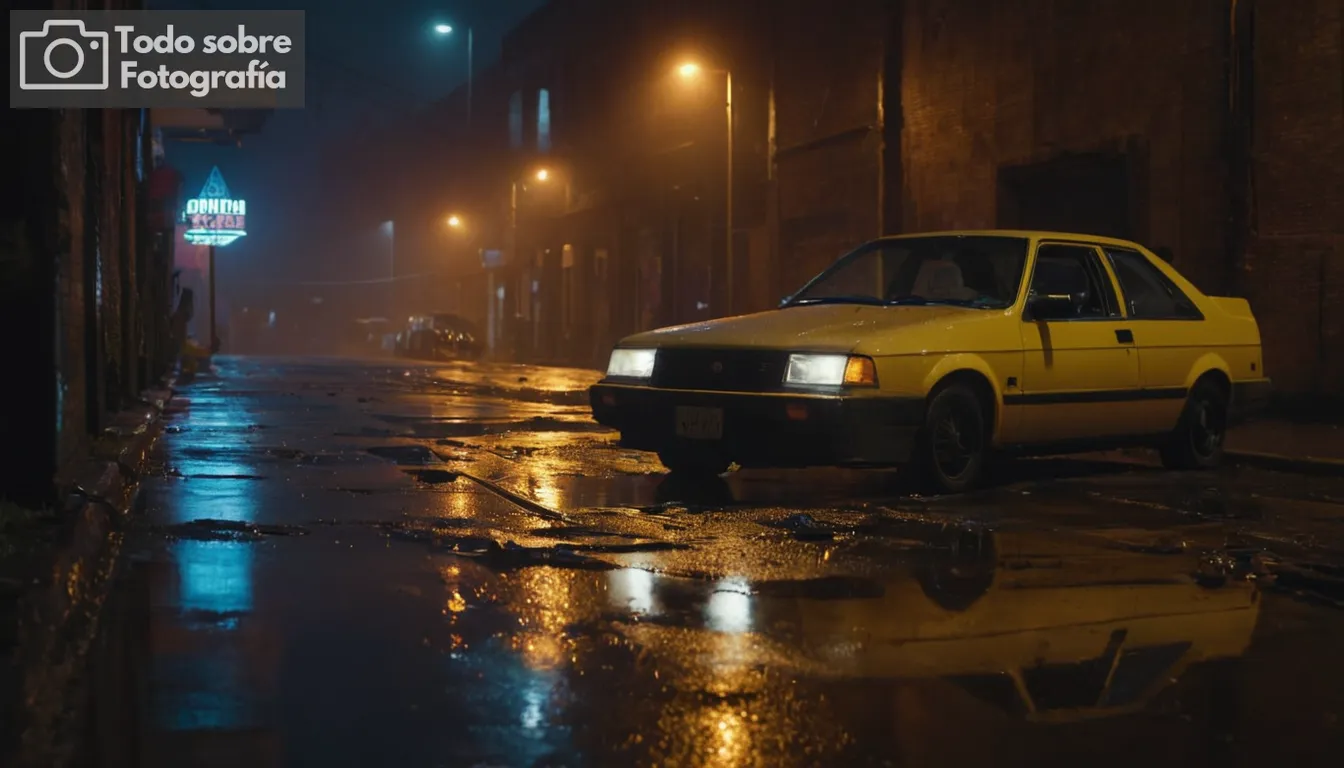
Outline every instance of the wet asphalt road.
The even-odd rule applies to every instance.
[[[140,764],[150,766],[388,766],[1337,765],[1344,740],[1344,588],[1344,481],[1231,469],[1216,475],[1175,475],[1155,469],[1143,455],[1024,461],[1006,467],[995,488],[963,498],[903,498],[892,472],[732,472],[724,482],[689,486],[666,478],[655,458],[623,450],[588,418],[585,389],[596,373],[510,366],[393,364],[388,361],[222,358],[217,375],[183,387],[170,407],[153,474],[142,486],[144,526],[128,535],[122,583],[142,621],[114,621],[141,655],[137,667]]]

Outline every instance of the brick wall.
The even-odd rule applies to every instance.
[[[775,81],[779,240],[773,295],[791,293],[849,248],[881,233],[881,164],[882,134],[878,128],[880,83],[886,43],[886,4],[875,0],[854,0],[842,4],[784,3],[774,9]]]
[[[109,388],[117,395],[129,395],[137,376],[139,350],[163,343],[140,336],[144,328],[166,330],[160,316],[135,317],[131,313],[163,313],[164,306],[140,304],[135,282],[161,287],[167,284],[168,262],[150,252],[151,240],[136,241],[132,227],[139,196],[134,167],[136,133],[127,130],[126,115],[118,111],[36,110],[24,113],[5,126],[5,146],[14,154],[13,172],[1,186],[6,200],[0,231],[0,319],[15,332],[11,346],[16,369],[0,411],[4,433],[23,437],[7,441],[1,450],[6,471],[0,484],[0,497],[31,504],[51,503],[61,468],[85,451],[108,411],[122,404],[120,398],[107,399]],[[162,361],[144,373],[153,378],[163,374]],[[134,271],[137,262],[149,265],[144,275]],[[103,374],[110,369],[119,375],[111,382]]]
[[[56,370],[58,394],[57,450],[58,462],[64,464],[85,446],[92,423],[89,412],[90,379],[88,344],[93,343],[86,291],[90,282],[86,273],[90,265],[86,258],[86,121],[81,110],[64,110],[56,119],[57,148],[53,163],[59,170],[55,227],[55,259],[58,265],[56,310],[58,334]]]
[[[1309,2],[1257,2],[1254,41],[1253,235],[1246,258],[1245,287],[1261,324],[1267,369],[1280,391],[1344,395],[1344,50],[1344,4],[1336,0]]]
[[[1098,0],[1086,4],[1059,0],[956,2],[949,0],[906,0],[902,88],[906,119],[901,158],[906,171],[903,218],[906,230],[987,227],[998,225],[1000,168],[1043,162],[1069,153],[1120,152],[1132,156],[1131,234],[1152,244],[1173,246],[1179,267],[1205,290],[1225,290],[1224,197],[1219,194],[1225,173],[1221,164],[1223,78],[1222,49],[1227,21],[1218,4],[1197,0]]]

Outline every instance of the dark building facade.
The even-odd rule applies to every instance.
[[[0,496],[38,505],[54,499],[58,469],[88,446],[107,424],[107,416],[133,400],[141,390],[164,373],[168,360],[167,323],[172,291],[169,240],[157,236],[150,213],[151,131],[146,110],[14,110],[5,122],[5,143],[17,172],[6,176],[1,308],[14,360],[22,363],[10,372],[3,412],[5,477]]]
[[[142,391],[159,383],[177,354],[171,346],[169,320],[175,298],[172,239],[179,213],[180,177],[164,161],[161,137],[173,131],[187,131],[199,139],[206,129],[196,126],[220,121],[203,112],[185,123],[164,120],[148,109],[10,109],[0,129],[10,168],[0,184],[4,196],[0,222],[0,311],[11,365],[0,414],[5,439],[0,450],[0,499],[41,507],[57,502],[71,480],[63,470],[93,446],[118,411],[136,402]],[[135,0],[84,3],[87,8],[127,9],[141,5]]]
[[[616,337],[645,328],[770,307],[848,248],[879,234],[957,228],[1043,228],[1114,235],[1173,250],[1176,265],[1207,292],[1247,295],[1260,318],[1270,372],[1283,392],[1339,398],[1344,392],[1344,310],[1339,310],[1344,278],[1344,60],[1340,38],[1344,0],[1169,0],[1073,2],[1066,0],[860,0],[839,4],[802,0],[669,3],[554,0],[509,35],[498,69],[477,85],[476,98],[498,88],[457,151],[464,178],[500,173],[499,156],[513,175],[542,163],[564,170],[567,193],[559,206],[520,214],[520,246],[506,288],[522,299],[501,313],[522,327],[511,351],[532,359],[599,365]],[[733,74],[732,257],[726,246],[724,82],[722,69]],[[694,83],[676,81],[675,66],[692,58],[706,69]],[[495,163],[471,162],[472,145]]]

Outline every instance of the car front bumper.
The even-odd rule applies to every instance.
[[[681,450],[710,450],[745,467],[878,466],[901,464],[909,460],[914,436],[924,420],[925,402],[923,398],[738,392],[668,389],[622,384],[600,383],[590,388],[590,398],[595,421],[621,432],[621,446],[646,451]],[[722,415],[722,436],[716,439],[693,439],[677,435],[677,409],[682,407],[719,409]]]

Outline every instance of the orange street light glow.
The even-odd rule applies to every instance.
[[[680,65],[677,70],[679,75],[685,78],[690,78],[700,74],[701,68],[699,64],[692,62],[688,62]]]
[[[548,169],[543,168],[536,171],[535,178],[539,181],[545,182],[549,179],[550,174]]]
[[[455,215],[450,215],[447,220],[448,227],[458,228],[462,226],[462,220],[459,216]]]

